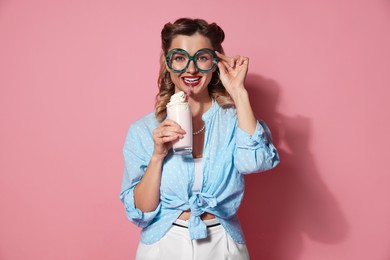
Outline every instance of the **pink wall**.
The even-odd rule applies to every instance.
[[[127,219],[118,197],[120,188],[123,165],[121,151],[129,123],[153,110],[160,42],[159,34],[163,24],[182,16],[199,17],[218,22],[226,31],[225,51],[232,55],[239,53],[251,57],[251,64],[247,83],[257,115],[269,123],[281,154],[282,164],[274,171],[261,175],[248,176],[246,197],[240,213],[252,259],[283,260],[390,260],[390,197],[388,161],[390,104],[390,2],[384,0],[286,1],[208,1],[186,2],[174,0],[151,3],[147,1],[96,1],[2,0],[0,7],[0,260],[7,260],[81,260],[132,259],[137,245],[138,231]]]

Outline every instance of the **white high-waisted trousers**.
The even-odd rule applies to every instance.
[[[249,260],[249,255],[246,245],[237,243],[231,238],[225,230],[222,225],[207,227],[208,235],[206,239],[191,240],[190,238],[188,229],[184,227],[173,225],[164,237],[163,237],[156,243],[148,245],[147,244],[139,243],[136,255],[136,260]],[[206,225],[210,226],[219,222],[215,219],[210,220],[205,220]],[[187,221],[177,220],[175,223],[183,226],[187,226]]]

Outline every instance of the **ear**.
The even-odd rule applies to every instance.
[[[167,72],[168,71],[170,74],[172,71],[168,66],[166,60],[165,59],[165,57],[163,61]]]
[[[165,63],[165,67],[168,72],[172,72],[168,66],[166,62]]]
[[[165,56],[163,52],[161,52],[160,61],[161,66],[163,63],[165,67],[168,72],[172,72],[171,71],[168,66],[166,60]]]

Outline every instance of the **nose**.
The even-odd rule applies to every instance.
[[[190,60],[189,63],[187,70],[188,73],[193,74],[197,72],[197,69],[195,65],[195,61],[194,60]]]

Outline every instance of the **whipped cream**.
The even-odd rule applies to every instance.
[[[177,104],[183,103],[187,103],[186,100],[186,94],[182,91],[180,91],[172,95],[168,104],[167,103],[167,107]]]

